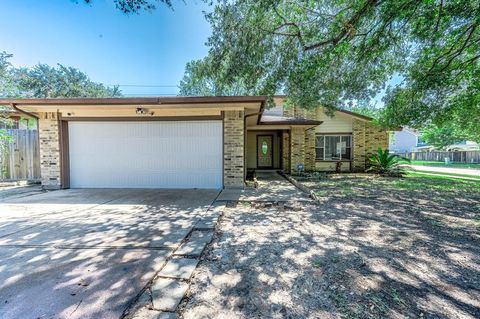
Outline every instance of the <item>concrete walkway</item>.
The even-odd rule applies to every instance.
[[[472,169],[455,168],[445,167],[438,167],[422,165],[410,165],[408,166],[417,171],[428,172],[440,173],[449,174],[454,174],[469,175],[473,177],[479,177],[480,179],[480,170]]]
[[[220,201],[311,201],[307,194],[304,193],[298,189],[283,177],[273,170],[272,172],[257,172],[258,189],[251,187],[243,189],[227,189],[223,190],[217,200]]]

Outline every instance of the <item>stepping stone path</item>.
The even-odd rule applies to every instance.
[[[205,248],[212,240],[216,224],[225,207],[225,203],[214,203],[207,212],[202,215],[179,247],[172,252],[164,266],[156,276],[151,285],[142,295],[138,301],[140,308],[137,306],[133,314],[125,317],[135,319],[171,319],[176,318],[176,309],[187,292],[189,288],[191,278],[199,262],[199,259]]]

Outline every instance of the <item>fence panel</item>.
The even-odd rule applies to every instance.
[[[447,157],[451,162],[466,163],[480,163],[480,151],[434,151],[430,152],[414,152],[404,153],[398,154],[412,160],[431,161],[439,161],[444,162]]]
[[[7,134],[11,137],[11,141],[8,143],[6,152],[2,152],[0,155],[0,178],[3,180],[40,180],[40,174],[39,146],[38,141],[38,131],[34,130],[28,130],[8,129]]]

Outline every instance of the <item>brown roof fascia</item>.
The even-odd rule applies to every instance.
[[[265,96],[214,96],[210,97],[159,97],[117,98],[43,98],[21,99],[0,99],[0,105],[10,105],[14,104],[19,105],[114,105],[143,104],[151,105],[160,104],[196,104],[219,103],[262,103],[263,106],[266,99]]]
[[[264,122],[260,122],[259,125],[299,125],[303,126],[308,125],[306,126],[315,125],[313,126],[319,125],[323,123],[323,121],[309,120],[295,120],[293,121],[278,121]]]

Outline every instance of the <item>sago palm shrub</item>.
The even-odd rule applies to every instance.
[[[388,149],[384,150],[378,147],[377,153],[373,155],[370,159],[370,166],[366,171],[388,176],[403,176],[406,172],[406,167],[402,166],[405,162],[409,163],[411,161],[404,157],[394,154],[390,154]]]

